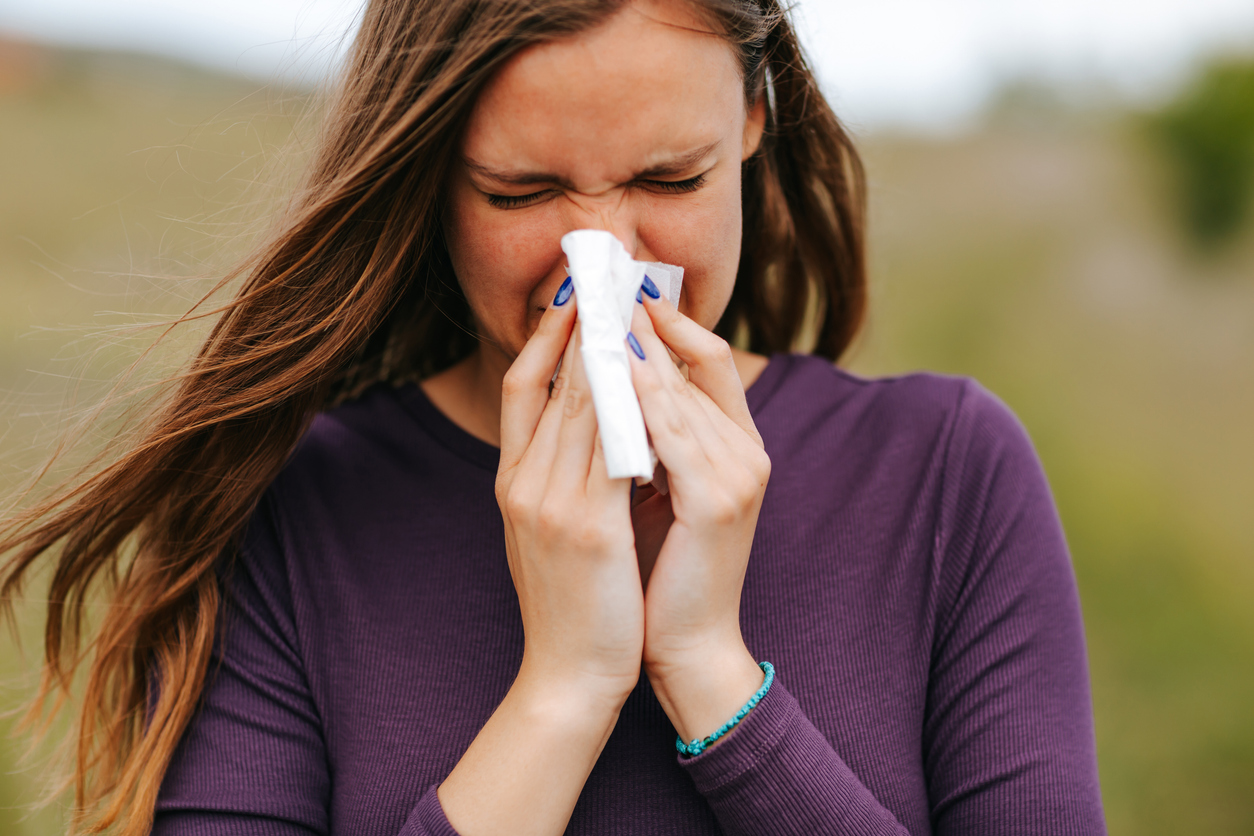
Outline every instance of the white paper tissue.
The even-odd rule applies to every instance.
[[[592,393],[609,478],[638,477],[642,483],[653,479],[656,456],[649,443],[638,399],[631,381],[626,341],[636,297],[646,273],[669,303],[677,307],[683,276],[683,268],[658,262],[635,262],[615,235],[603,230],[576,230],[563,236],[561,243],[575,290],[581,339],[581,354]]]

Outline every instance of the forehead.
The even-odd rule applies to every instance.
[[[734,47],[685,8],[686,4],[631,4],[594,29],[560,40],[528,48],[512,59],[486,87],[475,106],[464,136],[464,155],[486,165],[517,169],[535,167],[600,181],[728,136],[745,118],[743,83]]]

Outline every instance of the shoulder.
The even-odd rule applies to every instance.
[[[289,458],[276,484],[314,479],[332,478],[337,481],[368,469],[372,462],[380,458],[390,458],[400,454],[400,447],[412,446],[413,421],[404,404],[398,390],[390,386],[378,385],[368,390],[357,398],[316,415]]]
[[[385,499],[391,495],[406,495],[400,476],[422,449],[400,392],[392,387],[376,386],[354,400],[317,414],[272,483],[266,488],[242,528],[237,553],[239,560],[258,587],[273,590],[277,609],[290,608],[293,595],[301,595],[301,577],[313,573],[332,573],[340,569],[332,557],[346,552],[350,538],[375,522],[371,515],[386,512]]]
[[[809,355],[777,355],[750,393],[750,404],[764,437],[769,431],[779,444],[791,439],[812,449],[824,439],[839,443],[842,449],[877,450],[885,453],[934,451],[957,444],[965,449],[972,439],[994,435],[1012,444],[1027,439],[1022,426],[1007,405],[972,378],[925,372],[874,378],[860,376],[839,368],[826,359]]]
[[[1052,508],[1042,469],[1024,427],[1005,403],[972,378],[924,372],[881,378],[862,377],[840,369],[824,359],[806,355],[778,355],[760,381],[762,388],[752,392],[750,405],[772,462],[772,484],[781,495],[810,506],[822,496],[829,511],[870,504],[878,518],[933,520],[939,546],[959,530],[966,530],[993,506],[1006,513],[1018,497],[1031,500],[1039,510]]]
[[[244,530],[244,549],[251,548],[258,555],[285,552],[314,533],[325,537],[327,528],[339,519],[349,526],[377,499],[377,493],[393,488],[397,476],[420,451],[420,442],[399,392],[391,387],[376,386],[354,400],[317,414],[273,481],[264,492]]]
[[[966,402],[967,408],[1005,410],[1000,401],[972,378],[924,371],[889,376],[867,377],[846,370],[821,357],[804,354],[776,354],[770,365],[779,367],[772,380],[765,374],[762,382],[772,391],[763,394],[772,401],[782,400],[790,408],[807,401],[816,401],[825,406],[842,405],[913,417],[953,413]]]

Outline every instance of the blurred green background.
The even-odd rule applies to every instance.
[[[1079,107],[1029,81],[1008,85],[970,129],[938,136],[881,132],[860,137],[871,180],[872,304],[868,328],[844,363],[856,372],[879,375],[922,369],[973,376],[1005,400],[1027,425],[1051,479],[1071,546],[1086,620],[1104,798],[1111,834],[1254,834],[1254,211],[1254,64],[1228,59],[1215,62],[1170,103],[1146,113],[1112,103]],[[58,437],[68,407],[90,403],[156,333],[135,326],[182,310],[236,254],[277,197],[260,184],[284,181],[272,170],[302,113],[303,98],[161,59],[0,43],[0,489],[20,486]],[[0,833],[25,836],[63,832],[59,806],[26,815],[45,778],[40,761],[20,762],[25,741],[9,734],[0,749]],[[32,668],[6,638],[0,644],[0,709],[20,705],[33,691]],[[39,658],[38,586],[20,616],[28,655]]]

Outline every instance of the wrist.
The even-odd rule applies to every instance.
[[[586,683],[562,676],[560,671],[547,678],[530,673],[534,669],[525,665],[505,696],[436,793],[450,825],[459,833],[560,833],[566,822],[617,721],[621,703]]]
[[[765,673],[741,640],[737,645],[708,646],[702,653],[669,658],[665,663],[656,663],[645,667],[655,694],[679,735],[685,742],[708,737],[736,714],[763,684]]]
[[[593,726],[601,726],[607,722],[612,726],[632,689],[624,681],[589,675],[562,674],[548,667],[529,665],[525,660],[510,690],[526,707],[527,711],[541,718],[552,716],[570,722]]]

